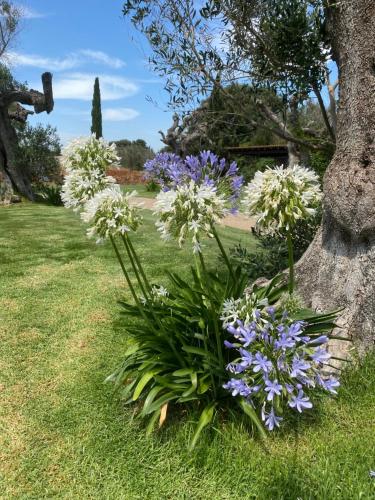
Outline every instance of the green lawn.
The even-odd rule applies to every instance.
[[[136,190],[138,195],[138,196],[143,197],[151,198],[155,198],[157,194],[157,192],[153,191],[148,191],[145,184],[126,184],[122,186],[124,191],[126,192],[130,192]]]
[[[369,470],[375,468],[375,356],[369,356],[361,368],[346,375],[337,400],[326,400],[319,410],[301,423],[298,431],[282,431],[271,436],[266,449],[252,437],[244,425],[230,420],[217,422],[215,429],[205,434],[194,454],[189,455],[185,444],[192,431],[194,415],[178,415],[163,431],[147,439],[137,419],[131,422],[131,409],[125,409],[103,380],[121,361],[127,342],[119,317],[119,310],[116,300],[127,292],[110,246],[98,246],[84,237],[85,229],[76,216],[64,209],[39,205],[23,204],[0,209],[0,498],[38,499],[45,498],[110,499],[291,499],[344,499],[375,498],[375,481],[369,478]],[[151,213],[145,211],[145,225],[134,241],[154,281],[164,280],[164,269],[186,269],[192,259],[189,252],[160,242],[154,228]],[[252,246],[251,235],[238,231],[226,229],[221,231],[226,245],[239,241]],[[210,245],[210,260],[214,264],[216,249]]]

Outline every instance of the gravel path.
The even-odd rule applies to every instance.
[[[247,217],[241,213],[236,215],[229,215],[222,220],[221,224],[225,226],[232,227],[237,229],[246,230],[250,230],[251,227],[254,227],[255,223],[254,219]],[[155,200],[151,198],[140,197],[136,197],[132,199],[132,203],[145,209],[153,210],[155,205]]]

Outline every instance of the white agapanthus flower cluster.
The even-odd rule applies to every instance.
[[[67,171],[76,170],[86,170],[91,172],[94,168],[104,174],[109,165],[116,164],[120,159],[117,155],[115,143],[110,144],[102,138],[96,139],[94,134],[87,137],[80,137],[70,142],[62,151],[62,164]]]
[[[141,222],[141,217],[135,207],[130,206],[129,200],[136,195],[136,192],[122,194],[120,186],[114,185],[98,193],[86,203],[81,215],[82,220],[90,225],[87,231],[89,237],[97,237],[98,243],[110,236],[123,235],[128,232],[132,231],[136,231]]]
[[[104,175],[97,169],[94,169],[90,172],[83,170],[75,170],[66,175],[64,181],[61,194],[62,200],[66,208],[72,208],[75,210],[81,209],[87,201],[91,199],[95,194],[103,190],[116,183],[116,181],[113,177]]]
[[[88,200],[92,198],[95,194],[107,188],[116,182],[114,178],[106,175],[107,168],[118,160],[115,144],[110,144],[102,139],[96,139],[94,135],[89,137],[73,140],[69,145],[64,148],[63,155],[63,164],[66,171],[62,191],[62,199],[65,206],[77,210],[81,209]]]
[[[225,300],[223,304],[220,318],[223,323],[224,328],[230,325],[235,325],[238,320],[242,320],[245,326],[255,320],[254,311],[255,311],[269,305],[267,299],[259,300],[254,293],[247,293],[245,290],[245,294],[241,297],[237,299],[231,298]]]
[[[253,181],[246,186],[244,192],[243,205],[245,213],[256,217],[258,226],[272,232],[282,229],[288,230],[295,225],[297,220],[307,218],[315,214],[316,209],[322,197],[322,193],[319,184],[319,179],[313,171],[298,165],[292,167],[284,168],[283,166],[268,168],[263,172],[256,172]]]
[[[177,187],[169,191],[159,193],[156,200],[156,207],[155,214],[159,217],[156,225],[163,239],[167,240],[173,237],[177,239],[181,247],[190,234],[192,240],[194,253],[201,252],[201,246],[200,241],[202,236],[213,237],[212,230],[212,226],[227,215],[226,200],[223,195],[218,194],[216,187],[204,184],[199,184],[192,180],[190,182]]]

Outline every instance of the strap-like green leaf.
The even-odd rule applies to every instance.
[[[159,392],[164,389],[164,387],[159,385],[154,387],[153,387],[149,393],[148,394],[144,403],[143,408],[141,414],[143,416],[147,414],[150,406]]]
[[[161,371],[162,370],[153,371],[155,370],[147,372],[141,377],[134,391],[133,396],[133,401],[136,401],[139,397],[147,384],[155,375]]]
[[[216,402],[209,404],[204,408],[202,412],[196,428],[189,446],[190,452],[194,448],[198,440],[203,429],[209,424],[210,424],[213,419],[216,406]]]
[[[150,405],[146,413],[144,414],[149,414],[160,408],[167,402],[178,398],[179,395],[174,392],[176,391],[170,391],[159,398]]]
[[[150,419],[148,424],[146,428],[146,436],[149,436],[152,432],[155,426],[155,424],[160,415],[161,411],[160,407],[159,409],[154,412]]]
[[[187,375],[190,375],[195,371],[191,368],[182,368],[184,369],[180,369],[173,372],[172,375],[176,377],[183,377]]]
[[[253,408],[245,399],[241,398],[242,399],[238,400],[239,405],[243,411],[251,420],[255,425],[257,428],[262,439],[266,439],[267,437],[266,433],[262,424]]]

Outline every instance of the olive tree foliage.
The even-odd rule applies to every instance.
[[[166,133],[160,131],[162,141],[169,151],[173,151],[180,155],[197,154],[200,150],[209,149],[220,155],[224,155],[227,147],[241,145],[274,144],[283,141],[269,130],[257,127],[254,120],[249,120],[250,116],[257,116],[257,110],[253,90],[249,85],[238,83],[232,83],[225,88],[225,95],[216,84],[209,97],[203,100],[196,109],[186,115],[181,119],[176,113],[173,118],[173,123]],[[274,113],[282,114],[284,110],[282,99],[271,91],[262,91],[262,98]]]
[[[22,13],[21,9],[13,4],[5,0],[0,0],[0,58],[5,57],[6,53],[9,49],[18,31],[21,17]]]
[[[323,8],[320,2],[304,0],[190,0],[127,0],[124,5],[124,13],[147,38],[152,48],[151,64],[157,73],[166,79],[166,88],[170,94],[170,103],[172,107],[186,111],[187,107],[197,107],[198,102],[208,96],[219,79],[223,94],[231,98],[226,89],[233,83],[247,83],[252,89],[256,112],[246,117],[250,125],[270,130],[279,137],[298,146],[317,150],[335,144],[335,96],[336,84],[329,83],[329,72],[327,62],[330,47],[325,38]],[[296,119],[287,123],[282,113],[275,113],[262,97],[265,90],[274,92],[282,98],[285,106],[297,116],[299,106],[307,101],[313,92],[318,102],[326,126],[323,135],[314,129],[299,130]],[[322,87],[328,83],[331,98],[329,108],[325,107],[322,97]]]

